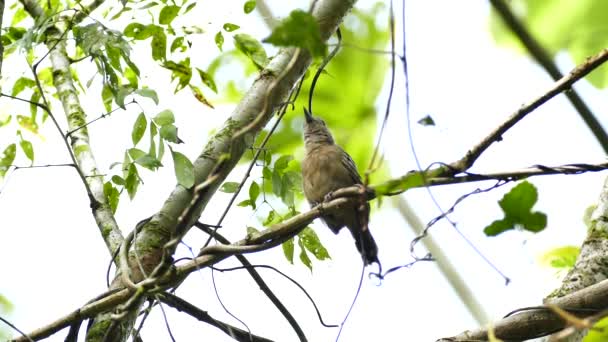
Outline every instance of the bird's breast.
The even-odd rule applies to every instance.
[[[353,185],[354,183],[347,170],[343,165],[341,161],[341,151],[332,149],[321,149],[317,151],[312,151],[306,155],[302,163],[302,168],[303,188],[305,195],[309,202],[320,203],[328,193],[344,187]]]

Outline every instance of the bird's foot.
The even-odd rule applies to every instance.
[[[328,192],[324,197],[324,202],[328,202],[334,199],[334,192],[332,191]]]

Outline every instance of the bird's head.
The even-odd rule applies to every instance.
[[[304,135],[305,145],[307,150],[314,148],[316,146],[328,144],[334,144],[334,141],[330,131],[326,126],[325,122],[321,119],[313,116],[305,107],[304,110],[305,119],[304,128]]]

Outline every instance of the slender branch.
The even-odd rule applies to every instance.
[[[489,0],[495,10],[528,51],[535,61],[544,68],[554,81],[560,80],[563,76],[549,54],[535,38],[530,33],[525,26],[514,14],[511,10],[509,5],[503,0]],[[608,153],[608,134],[575,89],[572,89],[564,94],[569,100],[580,116],[592,132],[605,152]]]
[[[479,325],[489,322],[489,317],[486,311],[474,294],[467,283],[462,277],[460,273],[451,262],[449,257],[445,254],[443,250],[435,240],[431,234],[421,241],[424,246],[432,256],[442,274],[447,278],[453,289],[460,299],[462,303],[476,320]],[[425,226],[421,221],[415,210],[409,204],[403,195],[395,197],[397,209],[412,229],[416,235],[420,234],[424,231]]]
[[[589,172],[598,172],[608,169],[608,161],[595,164],[587,164],[583,163],[575,164],[569,164],[553,167],[541,165],[537,165],[524,169],[484,174],[476,174],[468,173],[462,176],[448,177],[436,177],[428,180],[430,186],[464,183],[475,182],[487,180],[506,180],[510,181],[522,179],[534,176],[562,174],[579,174]]]
[[[207,312],[202,310],[181,298],[169,293],[165,292],[156,296],[161,301],[174,308],[179,311],[184,312],[193,317],[201,321],[211,325],[219,329],[231,337],[238,341],[247,342],[271,342],[271,340],[255,335],[226,323],[218,320],[209,315]]]
[[[61,130],[54,116],[51,116],[57,128],[61,133],[67,148],[88,192],[94,217],[101,234],[111,255],[118,249],[122,242],[123,238],[117,223],[103,191],[103,177],[99,175],[97,165],[91,149],[89,136],[87,129],[81,129],[70,135],[70,142]],[[69,66],[70,62],[67,54],[65,37],[71,26],[75,24],[75,18],[63,18],[68,24],[64,24],[60,21],[46,29],[46,45],[50,59],[53,72],[53,82],[65,113],[70,130],[82,126],[86,121],[85,111],[80,104],[77,92],[73,83]],[[35,19],[45,16],[44,12],[37,1],[29,0],[21,0],[27,12]],[[47,108],[48,107],[43,90],[36,74],[36,68],[42,59],[32,66],[37,85]]]
[[[463,171],[469,169],[477,159],[492,143],[500,141],[505,133],[517,123],[534,110],[552,98],[564,91],[569,90],[573,84],[587,75],[608,60],[608,49],[604,49],[593,57],[589,57],[586,61],[576,67],[567,75],[555,82],[552,87],[539,97],[525,104],[494,130],[477,145],[470,149],[463,158],[451,164],[451,166],[454,170]]]
[[[269,287],[245,256],[236,254],[235,256],[244,267],[261,290],[282,314],[300,338],[306,340],[305,334],[297,322],[297,321],[285,306]],[[224,237],[215,230],[198,222],[194,224],[200,229],[216,239],[221,243],[227,245],[231,242]]]

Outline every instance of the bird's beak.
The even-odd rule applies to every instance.
[[[311,123],[313,121],[313,117],[311,113],[309,112],[307,108],[304,107],[304,111],[305,117],[307,123]]]

